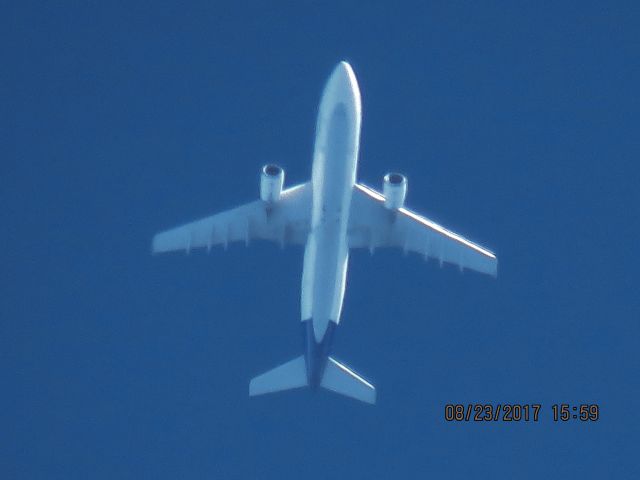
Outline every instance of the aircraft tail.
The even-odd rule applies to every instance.
[[[326,389],[373,405],[376,400],[376,392],[375,387],[349,368],[329,356],[320,385]],[[252,379],[249,388],[249,395],[253,396],[309,386],[304,356],[300,356]]]
[[[305,357],[302,355],[254,378],[250,382],[249,391],[249,395],[252,396],[292,389],[307,386],[308,384],[305,362]]]
[[[375,387],[349,368],[329,356],[320,385],[324,388],[339,394],[343,395],[371,404],[375,404],[376,400],[376,392]]]

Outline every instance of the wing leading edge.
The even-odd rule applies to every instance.
[[[253,239],[273,241],[281,245],[304,244],[309,231],[311,208],[311,183],[304,183],[283,191],[279,200],[271,204],[261,200],[257,200],[235,208],[158,233],[153,237],[152,248],[153,253],[176,251],[189,251],[194,248],[209,248],[219,245],[227,246],[229,243],[241,241],[247,244]]]
[[[390,210],[384,207],[384,197],[378,192],[364,185],[356,184],[354,188],[349,223],[349,248],[368,248],[372,250],[381,247],[399,247],[405,251],[412,251],[437,260],[441,263],[445,262],[457,265],[462,269],[469,269],[497,277],[497,258],[492,252],[422,216],[405,208]]]

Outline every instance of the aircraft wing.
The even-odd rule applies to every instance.
[[[247,244],[254,239],[273,241],[281,245],[304,244],[310,228],[311,206],[311,185],[309,182],[283,190],[280,199],[272,203],[257,200],[235,208],[158,233],[153,237],[152,252],[157,253],[182,250],[188,252],[193,248],[210,248],[217,245],[226,245],[231,242],[242,241]]]
[[[441,263],[445,262],[457,265],[462,269],[470,269],[497,277],[497,258],[492,252],[439,225],[432,221],[405,208],[390,210],[385,208],[382,194],[364,185],[356,184],[353,193],[349,223],[349,248],[368,248],[372,250],[381,247],[399,247],[405,251],[412,251],[437,260]]]

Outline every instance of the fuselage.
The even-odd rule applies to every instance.
[[[347,242],[347,230],[352,193],[356,175],[361,119],[361,103],[359,90],[352,68],[345,62],[341,62],[334,70],[324,90],[318,113],[312,172],[312,189],[313,193],[311,227],[305,249],[301,295],[301,315],[305,338],[305,353],[307,373],[310,386],[317,387],[325,367],[335,328],[339,324],[345,289],[349,250]]]

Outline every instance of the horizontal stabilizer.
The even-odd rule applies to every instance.
[[[303,387],[308,385],[305,362],[304,356],[300,356],[275,368],[252,379],[249,388],[249,395],[254,396],[258,395]]]
[[[356,373],[329,356],[321,383],[322,387],[329,390],[370,404],[375,404],[376,400],[376,392],[375,387]]]

